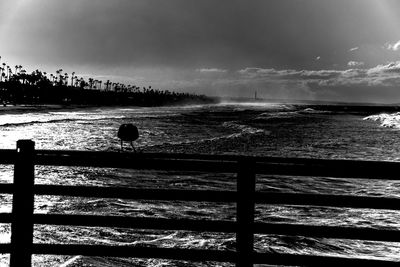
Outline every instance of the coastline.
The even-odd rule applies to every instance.
[[[5,106],[0,104],[0,115],[5,114],[17,114],[35,112],[43,112],[61,110],[89,109],[104,108],[121,108],[125,107],[134,108],[159,107],[182,106],[199,105],[212,104],[210,103],[200,103],[193,101],[195,102],[184,102],[179,104],[161,105],[150,106],[144,105],[123,105],[119,104],[113,105],[89,104],[70,104],[66,105],[60,104],[20,104],[14,105],[8,104]],[[215,100],[215,101],[211,103],[216,103],[219,101]]]
[[[5,114],[18,114],[25,113],[40,112],[44,112],[62,110],[88,109],[98,108],[105,107],[119,107],[121,106],[89,105],[58,105],[54,104],[36,105],[26,105],[22,104],[24,105],[14,105],[0,106],[0,115]],[[139,106],[131,106],[137,108],[135,107],[140,108]]]

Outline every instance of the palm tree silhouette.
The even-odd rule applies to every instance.
[[[74,86],[73,80],[77,77],[75,77],[75,72],[72,72],[71,81],[71,86]]]

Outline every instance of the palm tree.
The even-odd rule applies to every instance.
[[[92,78],[90,78],[88,79],[89,83],[89,88],[92,89],[93,87],[94,79]]]
[[[55,82],[55,77],[51,72],[50,76],[52,83],[53,87]]]
[[[22,83],[25,84],[26,82],[27,74],[26,76],[26,72],[23,68],[20,72],[21,73]]]
[[[106,89],[107,92],[111,83],[110,80],[107,80],[105,84],[106,86],[105,90]]]
[[[11,69],[11,67],[9,66],[7,66],[7,78],[10,79]]]
[[[71,86],[75,85],[73,84],[73,80],[77,77],[75,77],[75,72],[72,72],[71,81]]]
[[[55,80],[58,81],[58,79],[60,75],[60,71],[58,69],[56,72]]]

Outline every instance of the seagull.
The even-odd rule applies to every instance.
[[[119,128],[117,136],[120,138],[121,146],[121,152],[123,149],[123,141],[129,141],[134,151],[136,152],[136,150],[133,144],[133,141],[137,140],[139,136],[139,134],[138,130],[136,126],[132,124],[122,124]]]

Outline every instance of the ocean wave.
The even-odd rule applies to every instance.
[[[330,111],[322,110],[316,110],[312,108],[305,108],[305,109],[298,111],[300,114],[322,114],[331,113]]]
[[[265,112],[260,114],[256,117],[253,119],[257,121],[263,120],[280,119],[292,118],[301,115],[298,111],[289,111],[285,112]]]
[[[240,131],[240,132],[228,135],[229,136],[224,136],[228,138],[237,137],[244,135],[248,135],[260,133],[266,133],[266,131],[261,129],[252,127],[247,125],[239,124],[238,124],[234,122],[224,122],[222,125],[225,127],[235,129]]]
[[[400,112],[398,112],[396,113],[391,114],[383,113],[381,114],[368,116],[363,119],[363,120],[367,120],[379,122],[381,123],[380,126],[382,127],[391,128],[400,129]]]
[[[21,117],[9,118],[11,117],[4,118],[0,118],[0,126],[8,127],[17,126],[23,126],[36,124],[55,123],[74,122],[96,121],[100,120],[117,119],[122,119],[126,117],[124,116],[93,116],[87,115],[89,116],[81,116],[73,118],[62,117],[60,118],[52,118],[40,116],[32,116],[30,119],[29,116],[25,117]]]
[[[211,144],[215,144],[215,142],[223,142],[233,140],[244,139],[248,139],[253,136],[260,135],[267,135],[271,133],[265,130],[256,128],[246,125],[237,124],[236,122],[225,122],[221,125],[227,128],[235,129],[237,131],[234,133],[228,134],[214,137],[210,138],[200,138],[195,140],[191,139],[185,139],[180,141],[151,144],[144,145],[140,145],[137,147],[146,147],[146,149],[158,147],[160,146],[165,148],[165,146],[176,146],[185,145],[183,146],[192,145]]]
[[[331,113],[328,111],[321,110],[317,110],[310,108],[305,108],[305,109],[293,111],[287,110],[289,111],[270,112],[266,112],[259,114],[256,118],[255,116],[254,120],[259,121],[277,119],[288,119],[293,118],[310,114],[322,114]]]

